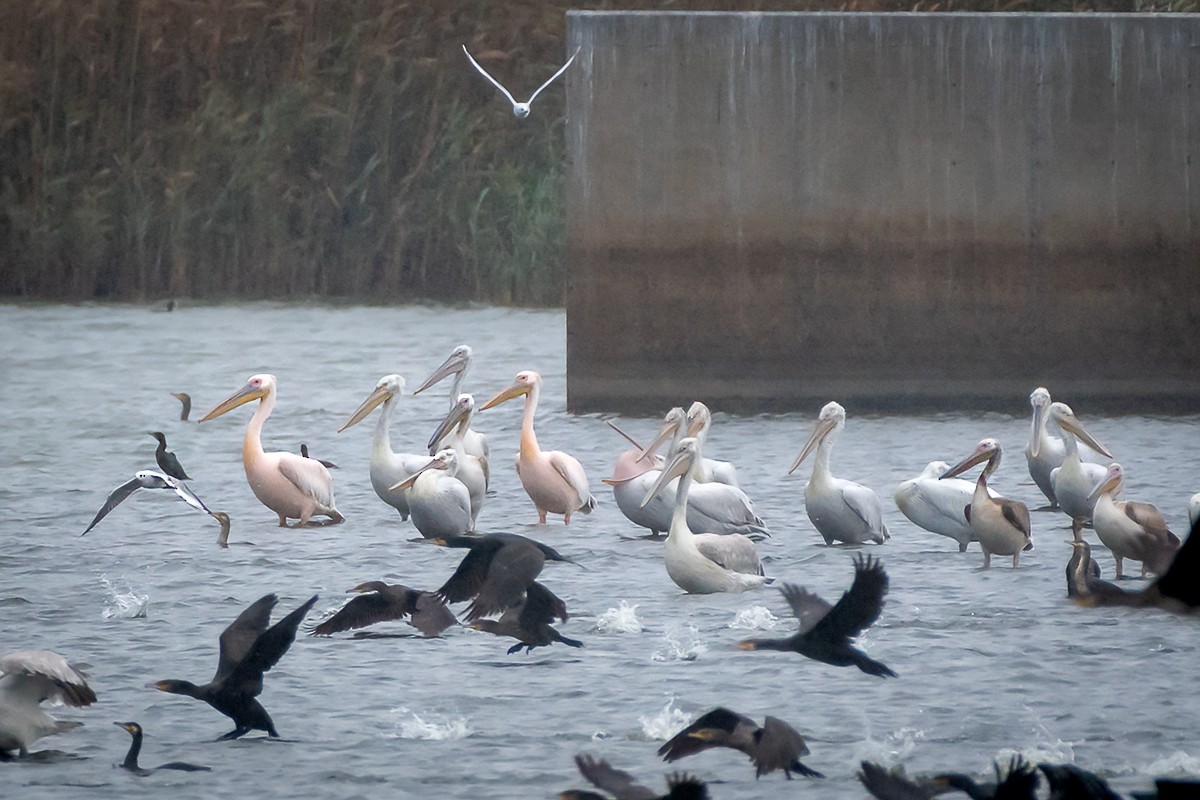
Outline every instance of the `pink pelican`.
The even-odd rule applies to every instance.
[[[276,377],[270,374],[256,374],[251,377],[243,388],[208,412],[199,422],[205,422],[253,400],[261,401],[247,427],[243,445],[243,464],[250,487],[258,500],[276,513],[281,527],[287,527],[289,518],[299,519],[298,526],[338,524],[345,520],[335,507],[332,477],[327,468],[318,461],[285,451],[265,452],[261,442],[261,432],[276,403]],[[315,514],[330,517],[326,522],[312,523],[310,518]]]
[[[595,500],[589,490],[587,476],[580,462],[569,454],[559,451],[541,451],[534,430],[533,422],[540,394],[541,376],[534,371],[522,371],[516,375],[514,383],[483,405],[480,410],[486,410],[516,397],[524,396],[525,400],[518,455],[516,461],[518,475],[527,493],[537,508],[540,524],[545,524],[547,513],[564,514],[564,524],[569,524],[571,515],[576,512],[588,514],[595,508]]]
[[[1148,571],[1160,576],[1169,566],[1180,546],[1180,539],[1169,530],[1159,510],[1153,504],[1117,501],[1113,498],[1119,493],[1123,479],[1123,472],[1120,464],[1114,462],[1108,467],[1104,477],[1091,494],[1094,502],[1093,526],[1099,539],[1112,553],[1115,559],[1117,580],[1123,578],[1123,559],[1142,562],[1141,577],[1146,578]]]
[[[992,554],[1013,556],[1013,568],[1019,567],[1020,552],[1032,549],[1029,511],[1026,505],[1018,501],[990,497],[987,480],[1000,464],[1002,451],[997,439],[985,438],[976,447],[973,452],[942,475],[941,480],[950,479],[982,461],[987,462],[976,483],[968,514],[969,524],[984,553],[983,569],[989,568]]]

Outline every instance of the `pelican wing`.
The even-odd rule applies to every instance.
[[[717,533],[745,532],[766,533],[765,523],[756,514],[751,499],[740,489],[726,483],[692,484],[688,497],[688,514],[689,526],[693,531]]]
[[[586,473],[578,460],[568,454],[558,451],[549,451],[548,456],[553,467],[572,488],[578,496],[580,506],[586,505],[591,496]]]
[[[763,575],[763,568],[753,541],[741,534],[722,535],[707,533],[694,535],[695,544],[702,555],[729,571],[755,575]]]
[[[831,611],[833,605],[814,593],[794,584],[785,583],[780,589],[784,597],[800,624],[798,633],[803,634],[810,630]]]
[[[527,102],[531,105],[538,95],[566,71],[579,53],[581,48],[577,48],[576,50],[563,66],[561,67],[532,94]]]
[[[316,460],[285,452],[276,453],[279,457],[279,472],[302,492],[324,506],[333,506],[332,490],[332,478],[326,467]]]
[[[847,481],[843,481],[840,487],[843,501],[868,527],[872,531],[879,531],[883,529],[881,505],[877,494],[872,490],[859,484]]]
[[[463,44],[462,48],[467,57],[476,70],[492,84],[503,93],[510,103],[516,105],[517,103],[512,94],[501,84],[486,71],[471,55]]]
[[[91,530],[118,505],[126,499],[135,491],[143,486],[142,479],[135,477],[113,490],[108,496],[104,504],[82,535],[86,535]]]
[[[1003,515],[1008,522],[1021,531],[1028,537],[1031,530],[1030,519],[1028,509],[1023,503],[1006,499],[1002,499],[996,502],[1000,504]]]
[[[1131,520],[1143,528],[1157,539],[1168,540],[1175,535],[1170,532],[1161,512],[1152,504],[1133,502],[1125,502],[1124,507],[1124,513]],[[1179,538],[1175,537],[1177,544]]]
[[[62,656],[48,650],[22,650],[8,653],[0,658],[0,675],[11,676],[4,688],[6,693],[26,696],[34,706],[47,698],[73,707],[85,707],[96,701],[96,694],[87,684],[85,676]]]

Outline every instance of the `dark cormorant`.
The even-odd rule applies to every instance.
[[[868,674],[883,677],[896,677],[896,673],[881,663],[872,659],[852,645],[851,640],[878,620],[888,588],[888,578],[880,562],[872,558],[859,555],[855,560],[855,577],[852,585],[833,606],[816,595],[794,584],[784,584],[781,591],[800,623],[799,631],[787,639],[750,639],[740,642],[740,648],[748,650],[790,650],[815,660],[835,666],[856,666]]]
[[[1078,566],[1074,577],[1075,591],[1074,600],[1084,606],[1108,606],[1153,607],[1181,614],[1193,614],[1200,608],[1200,582],[1196,579],[1200,569],[1200,536],[1196,536],[1197,525],[1179,549],[1167,570],[1146,588],[1140,591],[1128,592],[1111,583],[1091,577],[1090,569]],[[1074,542],[1075,549],[1082,552],[1081,563],[1085,564],[1091,561],[1090,548],[1086,542]],[[1067,589],[1070,593],[1072,582],[1069,577]],[[1087,581],[1080,581],[1081,575],[1087,575]]]
[[[995,784],[980,784],[970,777],[961,773],[945,773],[932,777],[933,782],[946,788],[942,790],[954,789],[965,793],[974,800],[1036,800],[1036,791],[1039,781],[1037,770],[1021,756],[1017,755],[1010,760],[1007,771],[1003,773],[999,764],[993,764],[997,780]]]
[[[309,629],[310,634],[316,636],[327,636],[337,632],[361,628],[380,622],[398,620],[409,617],[408,623],[427,637],[436,637],[447,628],[458,623],[457,619],[440,597],[433,593],[414,589],[399,584],[391,585],[376,580],[360,584],[348,592],[360,594],[348,602],[334,615]]]
[[[1084,547],[1074,547],[1072,553],[1065,570],[1067,587],[1067,597],[1073,598],[1087,592],[1087,582],[1100,580],[1101,570],[1099,564],[1090,557],[1090,546],[1081,540],[1069,542],[1074,545],[1082,544]]]
[[[158,441],[158,446],[155,452],[155,459],[161,471],[176,480],[190,480],[174,453],[166,450],[167,445],[165,435],[161,432],[153,432],[149,434]]]
[[[279,600],[275,594],[268,594],[249,606],[224,631],[219,638],[220,650],[218,667],[212,681],[200,686],[181,680],[163,680],[150,685],[161,691],[189,696],[206,702],[218,711],[234,720],[236,728],[217,740],[233,740],[254,729],[266,731],[271,738],[279,736],[267,711],[255,698],[262,692],[264,673],[273,667],[291,646],[301,621],[318,599],[317,594],[269,628],[270,613]]]
[[[312,458],[309,454],[308,448],[306,443],[300,443],[300,451],[303,458]],[[328,469],[339,468],[335,463],[322,459],[315,459]]]
[[[192,400],[189,394],[181,392],[173,392],[170,394],[180,401],[182,405],[180,419],[182,421],[188,421],[191,408]]]
[[[86,535],[90,531],[119,504],[139,489],[170,489],[181,499],[191,506],[211,515],[212,513],[198,497],[184,484],[166,475],[149,470],[136,472],[132,479],[110,492],[104,504],[82,535]]]
[[[1200,795],[1200,781],[1193,779],[1178,779],[1160,778],[1155,781],[1155,789],[1151,791],[1136,791],[1130,793],[1135,800],[1193,800]]]
[[[131,734],[132,740],[129,749],[120,767],[140,776],[145,776],[157,770],[202,771],[210,771],[210,767],[181,762],[171,762],[152,768],[143,768],[138,765],[138,757],[141,750],[143,738],[143,729],[137,722],[114,722],[113,724],[124,729]]]
[[[468,548],[470,552],[462,560],[454,573],[436,593],[451,604],[474,598],[466,613],[465,620],[470,623],[482,617],[504,612],[521,602],[527,587],[537,578],[547,560],[573,562],[550,547],[517,534],[505,533],[492,533],[483,535],[446,537],[429,541],[448,547]]]
[[[674,773],[667,778],[668,794],[660,795],[640,784],[627,772],[614,768],[604,759],[597,760],[587,755],[576,755],[575,761],[582,775],[595,786],[609,793],[617,800],[708,800],[709,796],[706,784],[684,773]],[[603,795],[587,791],[570,790],[559,793],[560,800],[607,800]]]
[[[790,781],[792,772],[809,777],[825,777],[797,760],[810,752],[801,735],[789,724],[775,717],[767,716],[762,727],[749,717],[722,707],[718,707],[706,713],[681,731],[659,748],[657,754],[670,762],[716,747],[726,747],[745,753],[756,766],[756,778],[781,768]]]
[[[1103,779],[1091,772],[1070,764],[1052,764],[1043,762],[1036,765],[1045,775],[1050,787],[1050,800],[1123,800]]]
[[[950,790],[946,784],[939,784],[928,778],[911,779],[906,776],[902,767],[897,767],[890,770],[870,761],[862,761],[857,776],[863,785],[872,796],[881,800],[930,800],[937,795]]]
[[[532,580],[526,588],[524,601],[509,607],[498,620],[478,619],[471,623],[470,627],[497,635],[509,636],[519,641],[507,650],[510,655],[524,648],[527,654],[536,647],[545,646],[558,642],[577,648],[584,647],[582,642],[561,635],[550,623],[556,618],[567,621],[568,615],[564,602],[538,582]]]
[[[212,516],[217,520],[220,525],[220,530],[217,542],[220,548],[228,548],[228,540],[231,524],[231,520],[228,514],[224,512],[212,512]]]

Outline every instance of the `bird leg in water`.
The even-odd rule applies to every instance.
[[[227,741],[234,740],[248,733],[252,729],[248,727],[238,727],[228,733],[221,736],[215,741]]]

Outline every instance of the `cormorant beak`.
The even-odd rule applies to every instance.
[[[480,411],[489,409],[502,403],[514,398],[524,396],[529,394],[531,390],[530,384],[516,383],[511,386],[503,390],[484,404],[480,409]]]
[[[1095,451],[1108,458],[1113,458],[1112,454],[1087,431],[1073,414],[1061,414],[1058,420],[1060,427],[1061,427],[1073,434]]]
[[[741,650],[752,651],[757,649],[757,646],[754,640],[744,640],[740,642],[739,641],[738,646]]]
[[[480,621],[475,621],[470,623],[465,627],[467,627],[473,630],[481,630],[482,628]]]
[[[657,448],[671,437],[682,422],[678,419],[666,423],[651,443],[642,450],[637,460],[639,462],[643,461],[650,457]]]
[[[836,426],[836,421],[832,419],[827,419],[819,422],[810,436],[799,455],[795,460],[788,472],[790,476],[803,462],[817,447],[821,442]]]
[[[464,371],[467,365],[465,357],[461,354],[456,352],[451,354],[420,386],[411,393],[415,396],[419,394],[437,383],[446,377]]]
[[[681,449],[673,455],[668,463],[664,467],[657,482],[647,493],[640,504],[640,508],[645,508],[653,498],[669,484],[672,479],[684,475],[691,467],[694,461],[694,457],[691,451]]]
[[[204,415],[198,422],[204,422],[220,416],[246,403],[265,397],[268,391],[261,386],[253,386],[246,384],[243,388]]]
[[[379,405],[392,396],[391,391],[385,386],[377,386],[364,402],[361,404],[348,421],[337,431],[340,433],[358,423],[367,416]]]
[[[990,458],[993,452],[990,448],[986,448],[977,446],[973,452],[961,461],[953,466],[940,476],[939,480],[953,477],[958,475],[977,464]]]
[[[136,731],[132,723],[118,722],[113,722],[114,725],[123,729],[132,734]]]

